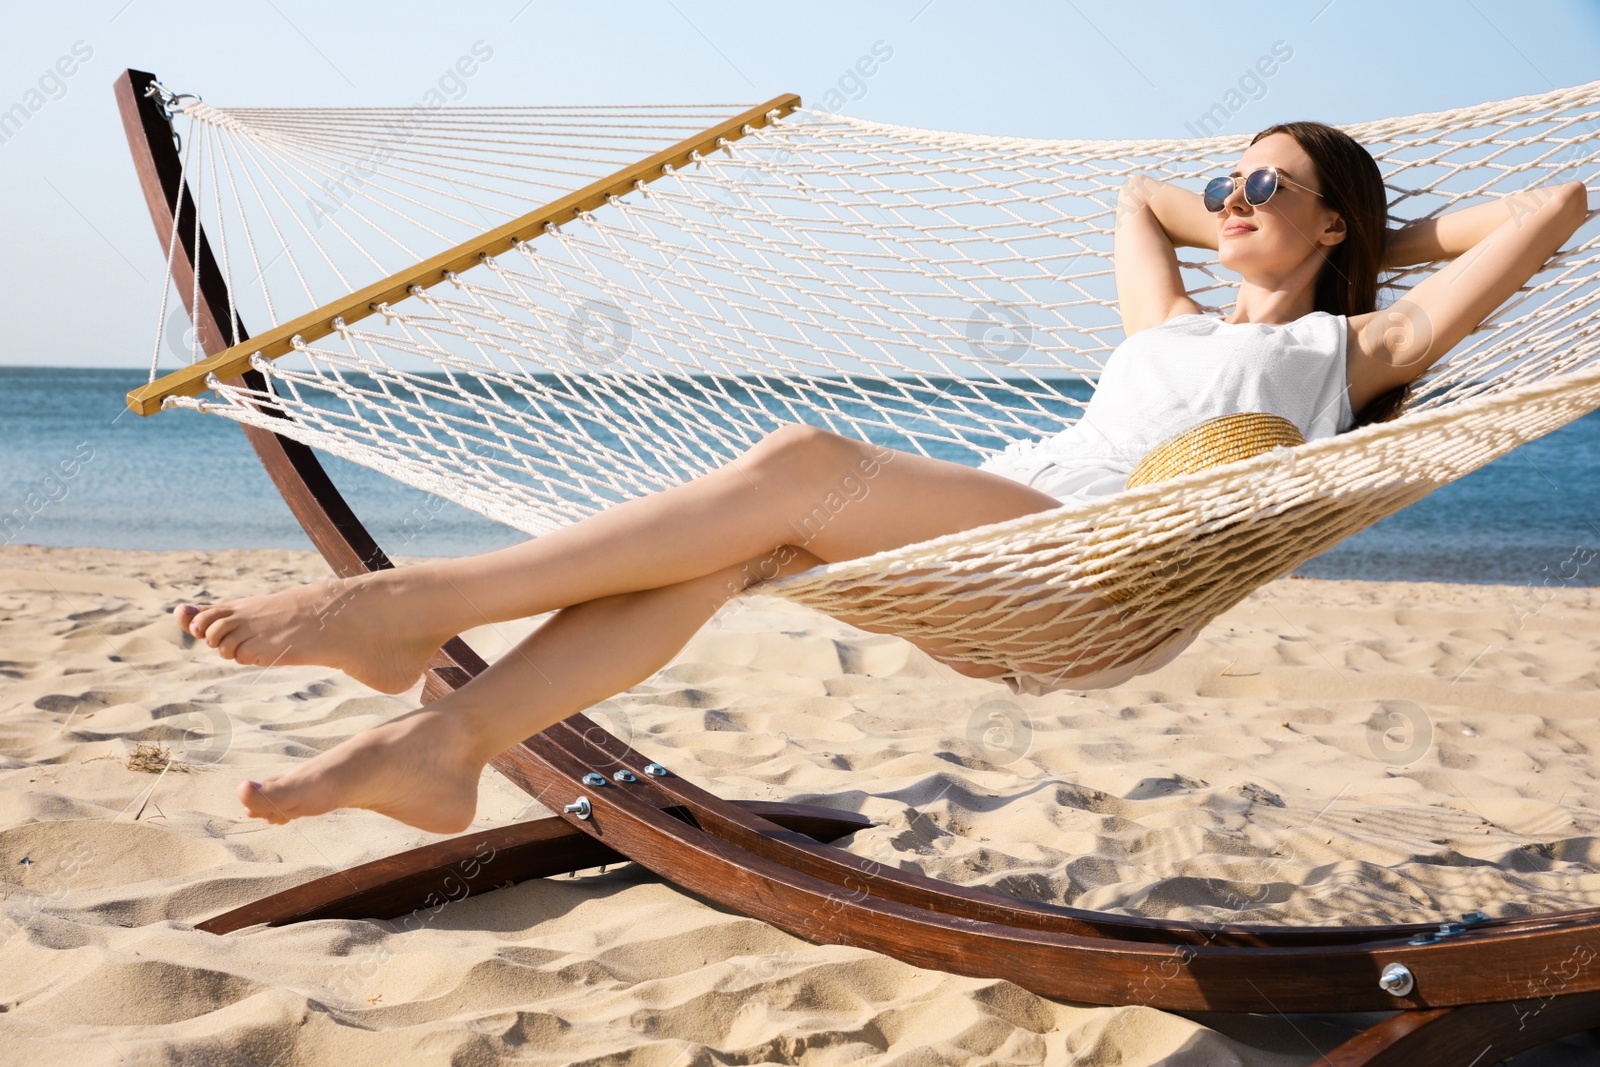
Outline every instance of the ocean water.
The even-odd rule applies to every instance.
[[[310,548],[237,426],[227,420],[181,411],[143,419],[125,410],[123,396],[145,380],[139,372],[96,369],[0,368],[0,543],[155,549],[253,547]],[[1516,451],[1326,552],[1296,572],[1311,577],[1499,583],[1539,586],[1600,584],[1600,418],[1597,412]],[[335,482],[381,544],[396,555],[465,555],[515,543],[525,536],[455,505],[436,506],[424,494],[340,459],[323,457]]]

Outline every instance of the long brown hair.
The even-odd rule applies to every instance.
[[[1343,131],[1317,121],[1299,121],[1273,125],[1256,134],[1251,143],[1281,132],[1294,138],[1316,166],[1322,200],[1345,221],[1346,239],[1325,252],[1325,262],[1315,282],[1314,309],[1335,315],[1354,316],[1377,311],[1378,276],[1382,266],[1387,230],[1387,197],[1377,163],[1366,149]],[[1353,427],[1393,418],[1410,394],[1409,385],[1381,394],[1356,415]]]

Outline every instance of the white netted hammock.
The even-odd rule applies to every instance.
[[[1126,175],[1140,171],[1193,188],[1234,165],[1249,136],[1177,141],[1038,140],[925,131],[788,106],[771,110],[686,166],[670,167],[565,224],[518,235],[513,245],[375,308],[296,335],[281,358],[252,357],[267,391],[209,381],[214,397],[171,396],[165,401],[273,429],[534,535],[714,469],[784,423],[805,422],[905,451],[973,464],[1010,443],[1055,433],[1080,414],[1104,360],[1121,338],[1110,259],[1116,194]],[[1170,632],[1197,629],[1261,585],[1440,486],[1600,405],[1595,318],[1597,231],[1593,214],[1565,250],[1427,376],[1399,419],[1236,464],[798,574],[760,587],[869,629],[918,639],[947,659],[1063,687],[1134,659]],[[168,98],[197,207],[176,225],[205,227],[242,320],[259,335],[518,217],[745,110],[744,106],[394,109],[218,109],[193,98]],[[1374,153],[1390,191],[1392,225],[1533,186],[1573,180],[1596,184],[1600,82],[1542,95],[1343,128]],[[1184,282],[1200,304],[1229,285],[1208,262],[1183,262]],[[871,487],[863,477],[794,521],[814,528]],[[1386,278],[1396,296],[1436,264]]]

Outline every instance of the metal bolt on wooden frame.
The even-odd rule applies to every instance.
[[[579,713],[506,751],[491,765],[553,812],[587,797],[587,816],[560,815],[439,842],[274,894],[198,924],[213,933],[329,917],[400,919],[515,882],[627,859],[713,901],[815,942],[860,945],[914,964],[966,975],[1005,978],[1042,996],[1088,1003],[1224,1012],[1399,1012],[1319,1059],[1337,1067],[1443,1067],[1492,1062],[1600,1022],[1600,908],[1524,918],[1358,927],[1301,927],[1169,922],[1025,901],[888,868],[824,843],[871,825],[859,815],[823,807],[723,800],[670,773]],[[204,233],[185,225],[173,261],[174,280],[188,305],[198,271],[198,303],[187,307],[208,346],[207,359],[129,395],[130,406],[144,415],[159,409],[164,396],[200,393],[209,374],[266,388],[248,357],[288,352],[290,338],[325,336],[336,314],[350,320],[494,252],[543,234],[543,223],[569,219],[691,158],[689,154],[793,111],[800,99],[786,94],[509,224],[252,340],[237,319],[222,331],[229,295]],[[336,574],[348,576],[393,565],[336,490],[310,449],[264,429],[242,427],[293,513]],[[115,89],[129,143],[163,252],[176,210],[195,210],[164,114],[146,92],[155,76],[130,70],[118,77]],[[426,673],[425,702],[462,686],[486,664],[458,637],[439,650]],[[1413,981],[1393,981],[1397,964]],[[225,350],[221,337],[242,339]]]

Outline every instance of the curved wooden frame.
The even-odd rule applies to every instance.
[[[708,899],[818,943],[858,944],[914,964],[973,976],[1002,977],[1051,998],[1101,1004],[1141,1004],[1170,1010],[1316,1012],[1404,1010],[1327,1055],[1338,1066],[1457,1064],[1466,1050],[1495,1051],[1497,1059],[1600,1022],[1600,971],[1591,943],[1600,942],[1600,909],[1462,924],[1326,928],[1166,922],[1028,902],[891,869],[821,842],[871,824],[858,816],[816,807],[725,801],[675,776],[646,773],[650,761],[579,713],[497,756],[492,765],[552,811],[585,796],[590,816],[565,815],[455,838],[296,887],[208,920],[199,927],[219,934],[261,922],[276,924],[325,917],[399,917],[523,879],[627,858]],[[392,565],[342,498],[309,448],[265,430],[246,426],[245,432],[285,500],[334,572],[346,577]],[[154,76],[127,70],[115,83],[118,102],[149,210],[163,247],[173,231],[173,211],[191,220],[194,208],[164,114],[147,92]],[[185,224],[173,262],[174,279],[188,306],[197,269],[199,302],[188,308],[212,357],[197,365],[232,371],[221,339],[249,337],[236,318],[225,335],[217,314],[230,303],[205,235]],[[424,701],[460,687],[485,665],[459,637],[443,646],[426,671]],[[1399,963],[1416,976],[1416,987],[1400,998],[1378,988],[1383,967]],[[723,124],[692,143],[734,134]]]

